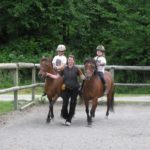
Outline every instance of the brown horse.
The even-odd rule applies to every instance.
[[[53,69],[52,60],[51,58],[42,58],[40,62],[40,68],[39,75],[44,78],[45,78],[45,84],[44,88],[45,90],[45,94],[47,95],[49,102],[49,110],[47,118],[47,122],[49,123],[51,119],[55,118],[54,117],[53,110],[53,106],[57,99],[60,95],[61,93],[61,89],[63,82],[64,82],[62,77],[57,78],[59,79],[54,79],[47,77],[46,76],[46,72],[54,74],[58,73]]]
[[[104,91],[104,87],[101,80],[96,72],[96,65],[94,60],[93,59],[89,59],[85,61],[84,66],[86,77],[86,81],[85,79],[82,91],[82,96],[84,100],[86,109],[87,119],[88,124],[91,124],[92,122],[92,117],[95,117],[95,112],[98,102],[98,98],[103,96]],[[106,71],[105,70],[104,77],[105,78],[108,90],[107,99],[107,107],[106,116],[107,118],[109,114],[109,110],[112,110],[113,112],[114,98],[114,85],[112,77],[110,72]],[[90,99],[92,102],[92,107],[89,114],[89,103]]]

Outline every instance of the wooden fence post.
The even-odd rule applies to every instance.
[[[35,84],[36,82],[36,69],[35,64],[32,70],[32,84]],[[32,101],[36,100],[35,99],[35,87],[33,87],[32,90]]]
[[[14,109],[17,110],[18,108],[18,90],[14,90]],[[16,68],[17,69],[15,69],[13,74],[14,78],[14,86],[18,86],[18,64]]]

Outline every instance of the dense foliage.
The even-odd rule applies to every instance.
[[[73,53],[76,55],[78,63],[83,63],[83,58],[88,57],[93,57],[95,54],[95,47],[99,44],[104,44],[106,48],[106,56],[109,64],[136,65],[150,65],[150,37],[150,1],[144,0],[137,1],[137,0],[90,0],[26,0],[22,1],[16,0],[0,0],[0,53],[1,51],[0,62],[16,62],[20,61],[29,62],[39,62],[39,58],[43,55],[49,55],[54,56],[56,47],[60,43],[64,43],[67,47],[67,53]]]
[[[49,55],[53,57],[56,53],[55,50],[58,44],[65,44],[67,47],[66,55],[73,53],[76,57],[77,64],[83,64],[84,59],[88,57],[94,57],[96,53],[95,49],[97,45],[102,44],[105,46],[108,65],[144,65],[142,66],[150,65],[150,8],[150,0],[139,0],[141,1],[133,0],[22,0],[1,0],[0,3],[0,63],[5,62],[30,62],[39,63],[40,58],[44,55],[48,56]],[[149,72],[132,72],[128,71],[122,72],[115,72],[115,82],[145,82],[149,83]],[[1,87],[10,87],[9,80],[13,79],[7,74],[0,71],[1,79]],[[22,80],[28,73],[21,72]],[[121,88],[117,91],[125,93],[127,91]],[[133,92],[133,90],[129,90],[126,86],[128,92],[129,91]]]

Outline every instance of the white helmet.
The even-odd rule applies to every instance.
[[[98,45],[96,48],[97,51],[103,51],[104,52],[105,51],[105,47],[102,45]]]
[[[65,45],[61,44],[59,46],[58,44],[56,51],[65,51],[66,49]]]

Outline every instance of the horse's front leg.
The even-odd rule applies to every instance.
[[[85,104],[85,109],[87,116],[87,121],[90,126],[91,123],[91,118],[89,114],[89,101],[88,100],[84,100]]]
[[[51,118],[53,119],[54,118],[53,107],[58,97],[58,95],[55,96],[55,98],[54,96],[50,102],[50,110]]]
[[[48,124],[51,120],[51,101],[53,100],[49,100],[49,109],[47,117],[47,122]]]
[[[54,101],[50,101],[50,111],[51,113],[50,112],[51,115],[52,120],[54,117],[53,109]]]
[[[92,107],[90,112],[91,118],[94,117],[95,117],[95,112],[97,105],[97,103],[98,99],[96,98],[92,100]]]
[[[57,99],[58,98],[54,99],[50,102],[50,106],[51,116],[52,120],[54,118],[53,107]]]

